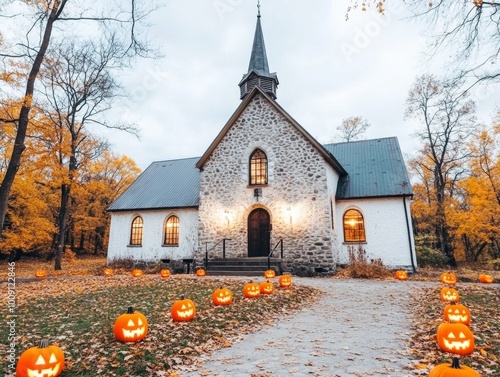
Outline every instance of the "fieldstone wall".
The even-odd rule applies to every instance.
[[[206,248],[210,250],[210,257],[222,257],[222,243],[213,248],[222,238],[227,238],[226,257],[247,257],[247,223],[250,212],[256,208],[263,208],[269,212],[272,224],[271,243],[272,247],[282,238],[284,243],[284,255],[288,269],[294,274],[303,275],[328,274],[334,272],[336,261],[334,246],[337,242],[332,227],[332,210],[331,195],[338,178],[317,150],[296,127],[262,95],[257,93],[215,149],[203,167],[200,179],[199,234],[199,249],[203,253],[198,257],[203,259]],[[268,157],[268,184],[261,186],[262,196],[258,198],[254,197],[254,186],[249,186],[249,157],[256,148],[263,150]]]

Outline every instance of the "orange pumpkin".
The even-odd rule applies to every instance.
[[[256,298],[260,296],[260,288],[259,284],[253,282],[249,282],[244,285],[243,289],[243,293],[246,298]]]
[[[465,306],[461,304],[456,304],[452,303],[445,306],[444,311],[444,317],[445,321],[456,323],[461,323],[469,326],[471,319],[471,315],[469,309]]]
[[[160,276],[165,279],[170,277],[171,275],[170,270],[168,269],[162,269],[160,272]]]
[[[135,277],[142,277],[144,274],[143,270],[139,269],[133,269],[132,272],[132,276]]]
[[[494,278],[490,275],[486,274],[480,274],[479,276],[479,280],[481,283],[490,284],[494,282]]]
[[[142,313],[138,312],[134,312],[133,307],[128,307],[127,313],[120,315],[116,320],[114,326],[114,333],[115,337],[118,341],[125,342],[134,342],[139,341],[145,338],[147,334],[148,330],[148,323],[146,317]]]
[[[174,302],[171,308],[171,316],[174,321],[184,322],[192,320],[196,314],[196,309],[195,305],[193,301],[189,299],[185,299],[183,295],[179,300],[175,301]]]
[[[269,282],[270,281],[266,281],[261,283],[259,288],[261,294],[272,294],[274,291],[274,287],[273,283]]]
[[[440,295],[441,300],[445,302],[457,302],[460,300],[460,296],[458,292],[455,289],[447,287],[443,287],[441,290]]]
[[[46,278],[47,274],[45,270],[41,269],[39,269],[35,271],[35,277],[41,279],[42,279]]]
[[[24,351],[21,355],[17,363],[16,370],[16,377],[30,377],[34,376],[53,377],[59,376],[63,370],[65,361],[62,349],[54,345],[49,346],[47,340],[42,340],[39,347],[32,347]]]
[[[402,270],[399,270],[395,271],[395,279],[400,280],[408,280],[408,275],[406,271]]]
[[[444,351],[460,355],[470,355],[474,350],[475,345],[473,333],[471,331],[467,326],[461,323],[449,323],[443,322],[438,326],[437,333],[437,340],[439,348]]]
[[[451,273],[443,272],[440,277],[440,281],[445,284],[454,285],[456,284],[457,280],[456,275],[453,273]]]
[[[292,284],[292,280],[291,275],[287,274],[283,275],[282,274],[279,278],[279,286],[282,288],[289,288]]]
[[[480,374],[471,368],[466,366],[460,366],[458,358],[454,357],[451,365],[446,363],[437,365],[431,370],[428,377],[480,377]]]
[[[229,289],[221,287],[222,288],[216,289],[213,293],[212,298],[212,302],[217,306],[223,306],[230,305],[233,301],[232,293]]]
[[[274,270],[270,269],[264,272],[264,276],[266,279],[273,278],[277,275],[276,274]]]
[[[200,276],[201,277],[206,275],[206,271],[205,270],[200,268],[201,269],[196,270],[196,276]]]
[[[114,272],[111,268],[104,268],[103,272],[103,276],[113,276]]]

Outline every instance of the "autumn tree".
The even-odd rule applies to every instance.
[[[473,134],[475,123],[475,102],[466,99],[457,85],[449,84],[429,75],[425,75],[417,78],[410,91],[407,100],[406,116],[415,119],[420,123],[420,127],[416,133],[416,137],[420,140],[422,146],[417,155],[412,160],[411,166],[416,170],[421,177],[425,177],[430,182],[426,182],[435,209],[433,225],[433,231],[437,240],[437,247],[446,255],[451,266],[457,266],[454,253],[449,224],[446,215],[446,209],[454,195],[457,182],[468,172],[467,165],[471,155],[465,144]]]
[[[354,116],[347,118],[343,119],[341,124],[336,128],[340,135],[334,139],[341,141],[348,142],[360,139],[361,135],[370,127],[370,123],[367,120],[360,116]]]

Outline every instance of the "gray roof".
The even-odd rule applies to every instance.
[[[199,171],[195,166],[200,157],[183,159],[153,162],[111,205],[107,211],[118,211],[148,209],[180,208],[193,207],[197,207],[199,203],[200,179],[200,175]]]
[[[412,189],[402,154],[396,137],[385,138],[330,144],[323,146],[333,154],[348,173],[340,178],[336,195],[338,199],[399,196],[406,195],[412,195]]]

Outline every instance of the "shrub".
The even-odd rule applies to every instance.
[[[417,262],[420,267],[430,266],[435,267],[442,267],[448,265],[448,259],[446,255],[441,251],[428,246],[420,246],[416,247]]]
[[[392,276],[391,270],[384,266],[381,259],[373,259],[369,260],[366,252],[361,245],[348,247],[349,259],[349,264],[346,269],[347,275],[353,278],[365,278],[369,279],[376,278],[383,278]]]

